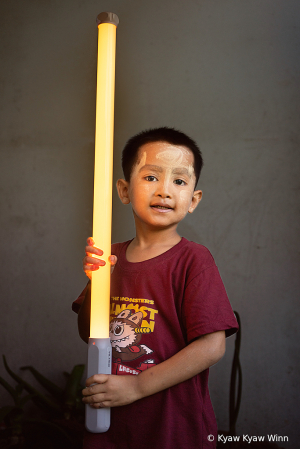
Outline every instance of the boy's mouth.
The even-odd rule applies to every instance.
[[[165,211],[169,210],[173,210],[173,208],[171,206],[167,205],[158,204],[155,204],[151,205],[151,208],[156,209],[165,210]]]

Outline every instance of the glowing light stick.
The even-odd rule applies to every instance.
[[[114,91],[115,81],[115,64],[116,30],[119,20],[115,13],[103,12],[97,16],[98,32],[97,92],[96,103],[95,165],[94,174],[93,240],[100,246],[103,251],[102,259],[106,260],[106,265],[92,274],[91,291],[91,303],[90,336],[88,346],[88,377],[98,373],[111,374],[111,345],[109,335],[110,296],[110,283],[111,267],[108,259],[111,253],[111,232],[112,198],[113,148]],[[107,431],[110,425],[110,408],[94,409],[86,404],[86,428],[91,432],[98,433]]]

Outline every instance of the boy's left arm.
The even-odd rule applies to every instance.
[[[104,407],[111,407],[125,405],[173,386],[191,378],[201,372],[218,362],[223,356],[225,352],[225,331],[220,331],[204,335],[195,340],[183,349],[170,358],[159,364],[144,371],[138,375],[112,375],[98,374],[89,378],[86,383],[87,388],[83,389],[83,401],[95,408]]]

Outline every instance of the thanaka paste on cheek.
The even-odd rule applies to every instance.
[[[189,207],[190,208],[192,201],[192,199],[191,192],[187,190],[183,190],[179,192],[180,202],[179,201],[180,209],[183,210],[188,211]]]
[[[180,200],[185,202],[186,203],[190,203],[192,201],[191,192],[187,190],[182,190],[179,192]]]

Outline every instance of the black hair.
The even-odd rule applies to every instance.
[[[194,141],[184,133],[173,128],[163,127],[158,128],[154,128],[143,131],[135,135],[129,139],[124,148],[122,154],[122,167],[124,175],[126,181],[130,181],[132,170],[134,166],[137,162],[138,152],[141,147],[147,143],[160,142],[166,142],[175,145],[185,146],[194,154],[194,170],[196,178],[195,186],[196,186],[203,166],[203,161],[200,149]]]

